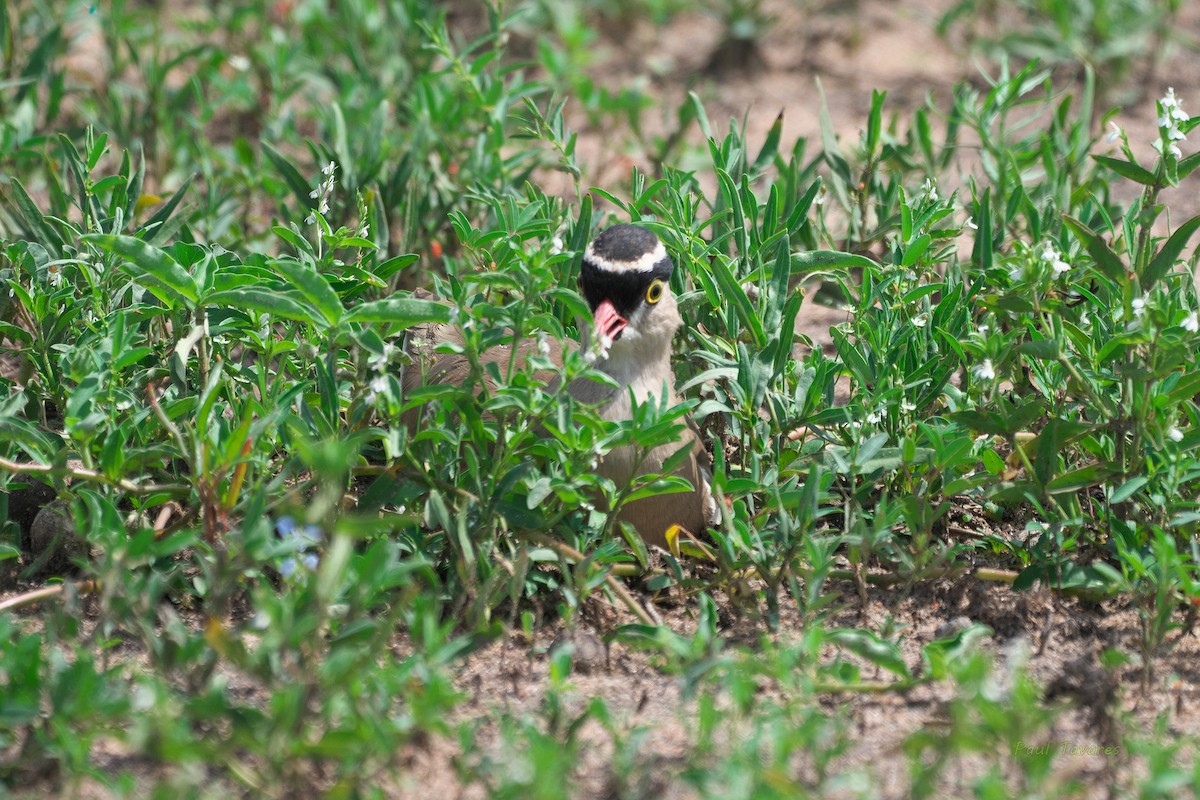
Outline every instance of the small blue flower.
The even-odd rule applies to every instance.
[[[296,557],[289,556],[280,562],[279,571],[282,576],[289,579],[294,576],[301,565],[309,572],[315,571],[319,562],[319,555],[312,550],[324,539],[324,534],[320,527],[314,524],[306,524],[302,527],[298,527],[295,519],[288,514],[277,519],[275,525],[277,535],[282,539],[291,543],[294,551],[301,554],[298,562]]]

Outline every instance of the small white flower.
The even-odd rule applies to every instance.
[[[913,412],[917,408],[915,404],[907,400],[902,400],[900,406],[902,412],[909,413]]]
[[[552,239],[550,247],[551,253],[555,255],[562,253],[564,251],[565,247],[563,240],[561,236],[555,235]]]
[[[1188,120],[1189,116],[1182,108],[1180,101],[1175,95],[1173,87],[1169,87],[1165,96],[1159,101],[1160,113],[1157,123],[1160,130],[1160,138],[1152,144],[1159,153],[1164,154],[1169,153],[1177,158],[1182,157],[1182,152],[1177,143],[1186,140],[1186,136],[1179,127],[1179,123]]]
[[[316,217],[315,213],[310,213],[304,220],[306,224],[311,225],[316,223]]]
[[[990,329],[990,325],[986,324],[980,324],[977,329],[977,333],[981,336],[985,336]]]
[[[971,371],[975,378],[983,381],[995,379],[996,375],[993,363],[989,357],[981,363],[973,366]]]
[[[251,64],[250,59],[244,55],[240,54],[236,54],[229,57],[228,60],[230,67],[239,72],[245,72],[250,68]]]
[[[364,223],[359,229],[357,233],[357,237],[364,239],[368,238],[370,230],[368,223]]]
[[[1179,443],[1184,437],[1183,432],[1176,426],[1172,425],[1167,431],[1167,437],[1169,438],[1174,442]]]
[[[379,395],[387,391],[388,387],[388,379],[386,375],[380,375],[371,380],[369,384],[369,391],[366,397],[366,402],[373,405],[377,400]]]
[[[932,202],[938,202],[939,197],[936,185],[931,181],[933,180],[927,178],[922,188],[928,199]]]
[[[310,199],[316,199],[320,197],[320,188],[318,188],[309,193]]]
[[[814,204],[818,206],[823,206],[825,202],[827,194],[828,193],[826,188],[823,184],[820,188],[816,197],[814,200]]]
[[[1046,242],[1041,257],[1042,260],[1050,264],[1055,274],[1060,275],[1070,270],[1070,265],[1064,260],[1062,255],[1052,243]]]
[[[47,265],[47,278],[50,285],[56,288],[60,286],[64,279],[63,273],[60,265],[56,263],[51,263]]]
[[[322,199],[318,207],[318,212],[323,215],[327,214],[329,212],[330,208],[328,201],[324,199]]]
[[[1184,121],[1189,118],[1182,108],[1181,103],[1174,93],[1173,87],[1169,87],[1166,94],[1160,101],[1163,111],[1163,116],[1160,120],[1159,127],[1168,127],[1162,120],[1175,121]]]
[[[1164,152],[1164,144],[1161,138],[1154,142],[1153,145],[1154,149],[1161,154],[1170,153],[1172,155],[1177,159],[1182,157],[1182,151],[1176,144],[1170,143],[1165,146],[1165,153]]]
[[[1116,143],[1123,135],[1123,130],[1112,120],[1108,120],[1108,126],[1109,132],[1106,138],[1108,143]]]
[[[385,342],[382,353],[373,353],[368,360],[368,365],[370,369],[377,373],[383,373],[387,368],[396,348],[391,342]]]
[[[1146,306],[1146,299],[1144,296],[1133,299],[1131,304],[1134,317],[1139,318],[1143,316]]]
[[[972,230],[978,230],[978,226],[974,221],[973,216],[968,218],[964,224],[964,228]]]
[[[550,355],[551,349],[547,335],[543,332],[539,332],[537,346],[539,352],[543,357],[547,357]]]
[[[608,359],[609,351],[613,343],[613,339],[611,337],[602,334],[598,339],[597,357],[600,359]]]
[[[333,161],[329,161],[326,166],[322,168],[322,174],[331,178],[336,169],[336,165]]]
[[[879,424],[883,418],[883,414],[881,410],[877,409],[866,414],[866,421],[870,424]]]
[[[920,328],[924,328],[928,324],[929,320],[929,313],[922,313],[913,319],[913,323],[916,327]]]
[[[1197,312],[1193,312],[1183,320],[1182,327],[1193,333],[1200,332],[1200,317]]]

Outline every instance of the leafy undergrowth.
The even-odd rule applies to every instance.
[[[1172,219],[1158,198],[1200,166],[1186,139],[1197,123],[1170,90],[1158,102],[1157,159],[1141,162],[1117,129],[1117,155],[1098,156],[1104,121],[1091,71],[1065,88],[1036,64],[996,67],[983,90],[961,85],[949,106],[889,115],[878,92],[857,144],[782,142],[778,124],[761,143],[715,129],[694,94],[677,110],[681,130],[700,142],[622,187],[587,187],[557,90],[582,94],[595,118],[637,121],[642,105],[577,78],[584,45],[567,37],[530,48],[539,14],[485,14],[467,42],[433,5],[243,3],[175,22],[133,9],[0,2],[4,42],[0,328],[6,347],[0,391],[0,579],[0,787],[101,785],[114,793],[364,794],[404,786],[415,756],[434,740],[454,742],[454,779],[497,796],[560,796],[599,739],[608,750],[611,796],[642,796],[675,780],[702,797],[872,793],[869,767],[842,771],[855,731],[825,700],[947,689],[946,724],[906,737],[907,795],[932,796],[960,777],[964,753],[984,761],[970,782],[982,796],[1071,795],[1046,744],[1063,709],[1025,667],[1019,640],[999,655],[987,646],[994,629],[973,618],[912,645],[885,624],[846,620],[882,586],[909,593],[948,582],[1120,604],[1135,620],[1137,645],[1095,653],[1096,675],[1135,674],[1134,693],[1171,681],[1155,667],[1186,638],[1200,597],[1197,318],[1192,239],[1200,219]],[[632,422],[610,423],[537,381],[538,358],[456,385],[401,392],[405,331],[428,320],[459,326],[468,358],[515,337],[574,339],[586,306],[575,289],[579,255],[595,231],[613,221],[636,221],[658,232],[677,262],[672,286],[688,324],[675,345],[683,406],[640,405]],[[474,717],[456,676],[472,652],[601,619],[602,636],[686,688],[687,741],[667,780],[642,757],[644,736],[603,699],[571,705],[574,648],[552,648],[540,706]],[[712,444],[723,522],[674,553],[654,552],[593,507],[598,494],[622,503],[680,488],[669,478],[616,487],[593,472],[594,460],[624,443],[650,449],[674,437],[689,414]],[[1124,752],[1121,788],[1152,796],[1196,784],[1196,770],[1179,766],[1189,743],[1131,722],[1080,744]],[[827,351],[795,333],[797,316],[812,302],[846,309]],[[554,167],[573,177],[573,197],[547,196],[536,180]],[[83,41],[95,48],[87,86],[71,68]],[[593,373],[579,354],[562,365],[568,379]],[[964,179],[958,153],[968,140],[979,157]],[[431,285],[448,305],[412,298],[415,285]],[[1108,721],[1114,697],[1091,700]]]

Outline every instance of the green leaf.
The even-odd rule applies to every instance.
[[[123,235],[93,234],[83,237],[84,241],[93,244],[125,260],[127,269],[134,274],[136,280],[165,304],[172,308],[178,305],[181,299],[192,305],[199,300],[199,290],[194,277],[168,254],[154,245],[136,237]]]
[[[950,665],[961,661],[978,650],[981,643],[993,633],[992,629],[980,623],[973,623],[968,626],[945,638],[932,641],[922,649],[922,660],[926,667],[924,676],[933,680],[942,680],[948,675]]]
[[[864,256],[845,252],[824,250],[819,250],[799,253],[792,253],[791,258],[791,269],[793,275],[819,270],[859,268],[867,269],[878,268],[878,264],[871,259]]]
[[[874,383],[876,377],[875,371],[855,346],[849,341],[844,332],[836,328],[831,328],[830,332],[839,356],[860,387],[868,387]]]
[[[828,641],[845,649],[866,660],[907,680],[911,677],[908,667],[897,644],[883,639],[873,632],[860,629],[836,629],[828,633]]]
[[[1094,159],[1114,172],[1140,184],[1149,186],[1154,184],[1157,180],[1154,174],[1137,164],[1129,161],[1103,156],[1093,155]]]
[[[164,229],[164,224],[174,212],[192,182],[199,173],[191,173],[184,181],[168,201],[159,208],[147,222],[138,228],[138,232],[144,232],[145,241],[154,241]]]
[[[22,183],[14,178],[11,183],[11,198],[15,203],[20,212],[29,231],[37,241],[50,248],[55,258],[61,257],[61,250],[63,243],[62,237],[49,225],[35,203],[26,191]]]
[[[992,267],[994,259],[994,247],[991,215],[990,188],[987,188],[976,206],[975,222],[976,228],[972,252],[972,261],[981,269],[986,271]]]
[[[309,195],[312,190],[310,185],[285,156],[280,153],[268,143],[263,142],[262,146],[264,152],[288,185],[296,199],[299,209],[306,210],[315,205]]]
[[[206,305],[219,305],[265,313],[283,319],[288,319],[315,324],[321,319],[315,310],[300,302],[292,296],[280,291],[249,287],[244,287],[233,290],[219,291],[205,297]]]
[[[1031,588],[1036,581],[1060,591],[1067,590],[1079,594],[1093,595],[1099,597],[1115,594],[1120,590],[1123,582],[1120,574],[1109,564],[1099,561],[1090,566],[1083,566],[1070,562],[1059,564],[1043,561],[1038,561],[1021,571],[1013,583],[1013,590],[1021,591]]]
[[[374,322],[395,324],[405,328],[424,323],[448,323],[450,318],[450,307],[440,302],[409,297],[393,297],[364,303],[351,310],[346,319],[350,321],[363,322]]]
[[[315,269],[289,259],[281,259],[274,262],[275,269],[294,286],[300,293],[324,318],[329,326],[335,325],[341,319],[344,310],[340,298],[323,275],[319,274]]]
[[[780,141],[784,114],[780,111],[775,121],[769,130],[763,145],[750,171],[751,175],[759,175],[772,164],[777,153]]]
[[[818,176],[811,183],[794,207],[790,213],[785,226],[790,233],[795,234],[806,222],[807,214],[823,185],[822,180]]]
[[[1173,404],[1190,399],[1200,393],[1200,370],[1187,373],[1179,373],[1179,379],[1170,383],[1166,388],[1168,401]]]
[[[745,292],[730,269],[726,259],[719,257],[712,260],[711,269],[719,284],[725,301],[732,304],[737,315],[741,321],[751,333],[755,347],[760,348],[766,345],[766,335],[761,322]]]
[[[1129,480],[1113,491],[1109,499],[1110,504],[1119,504],[1124,502],[1149,483],[1149,478],[1144,476],[1140,476]]]
[[[39,429],[29,422],[11,414],[0,414],[0,440],[14,443],[32,459],[43,463],[52,461],[58,448],[54,438]]]
[[[1177,167],[1177,177],[1181,180],[1188,176],[1198,167],[1200,167],[1200,152],[1189,155],[1179,161]]]
[[[1192,218],[1179,227],[1169,238],[1158,253],[1147,266],[1140,278],[1140,287],[1144,292],[1150,290],[1177,262],[1188,241],[1200,225],[1200,215]]]
[[[1121,472],[1115,465],[1107,464],[1095,464],[1066,472],[1052,479],[1046,486],[1047,494],[1058,494],[1075,492],[1089,487],[1098,485]]]
[[[374,267],[373,271],[376,276],[385,281],[389,279],[395,274],[411,265],[419,260],[420,256],[416,254],[402,254],[390,258]]]
[[[1120,281],[1124,279],[1126,272],[1126,265],[1121,260],[1095,231],[1091,230],[1086,224],[1064,213],[1063,218],[1068,227],[1084,245],[1086,249],[1098,267],[1106,276],[1115,281]]]
[[[1025,342],[1017,346],[1017,351],[1030,356],[1036,359],[1045,360],[1056,360],[1060,357],[1061,349],[1058,342],[1052,339],[1039,339]]]

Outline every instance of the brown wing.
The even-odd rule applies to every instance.
[[[666,534],[669,528],[677,525],[698,536],[719,522],[719,514],[711,490],[711,459],[699,436],[698,428],[689,418],[681,442],[654,449],[644,463],[640,471],[646,473],[659,471],[664,461],[690,440],[693,446],[687,457],[676,470],[675,475],[686,479],[693,487],[695,491],[654,496],[624,504],[618,515],[618,519],[633,524],[647,544],[667,548]],[[612,473],[622,468],[621,460],[632,456],[621,449],[610,453],[600,467],[601,471],[618,483],[629,479],[628,471],[619,476]]]
[[[406,397],[413,391],[423,386],[438,384],[449,385],[462,385],[471,375],[471,365],[468,359],[458,354],[437,352],[437,347],[447,343],[463,345],[462,333],[457,327],[446,324],[425,324],[409,329],[404,348],[410,358],[401,375],[401,384]],[[496,364],[502,375],[507,371],[511,362],[520,370],[531,355],[536,343],[525,338],[512,345],[497,346],[480,355],[481,365]],[[537,370],[533,375],[551,386],[559,378],[556,370]],[[404,413],[403,422],[412,430],[422,412],[419,406]],[[555,364],[561,364],[561,346],[551,339],[548,358]],[[496,388],[485,372],[484,378],[490,390]],[[517,349],[517,358],[513,362],[511,355],[514,345]]]

